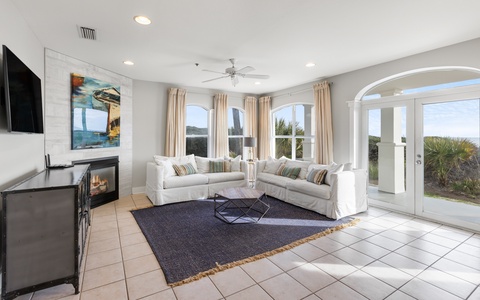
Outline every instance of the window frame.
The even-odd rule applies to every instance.
[[[314,146],[315,140],[315,127],[314,125],[316,121],[314,111],[314,104],[310,103],[302,102],[289,103],[289,104],[278,107],[271,112],[272,131],[271,136],[272,136],[271,145],[271,149],[274,156],[276,156],[276,138],[283,138],[292,139],[291,150],[292,155],[291,160],[297,160],[295,148],[297,138],[298,139],[303,139],[301,140],[312,139],[312,153],[311,157],[305,158],[300,158],[303,160],[313,161],[315,156],[315,150]],[[311,106],[311,115],[310,119],[311,123],[311,135],[296,136],[296,105]],[[292,135],[276,135],[275,120],[276,122],[275,114],[280,111],[288,107],[292,107]],[[305,125],[307,121],[304,119],[304,127],[306,127]]]
[[[190,138],[206,137],[207,139],[207,157],[211,156],[212,147],[211,143],[212,139],[211,130],[212,126],[211,125],[211,110],[208,108],[204,106],[197,104],[188,104],[186,105],[185,114],[185,145],[187,145],[187,139]],[[204,109],[207,116],[207,134],[205,135],[191,135],[187,134],[187,129],[188,109],[189,105],[191,107],[198,107]],[[198,155],[194,153],[193,153],[196,157]]]
[[[245,136],[246,126],[245,121],[245,117],[246,113],[244,109],[240,107],[236,106],[228,106],[227,111],[227,118],[231,117],[229,113],[230,109],[237,109],[240,113],[241,111],[243,120],[242,125],[243,123],[242,131],[242,135],[231,135],[228,133],[229,153],[230,155],[230,138],[236,138],[241,139],[242,150],[241,151],[242,158],[246,159],[245,158],[245,148],[243,145],[243,139]],[[227,121],[227,125],[229,122],[229,118]],[[227,132],[229,132],[229,128],[228,127]]]

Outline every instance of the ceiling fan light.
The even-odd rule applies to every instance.
[[[135,16],[134,18],[135,22],[136,22],[142,25],[149,25],[151,24],[151,20],[148,17],[139,15],[140,16]]]

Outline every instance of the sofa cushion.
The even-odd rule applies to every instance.
[[[300,168],[301,170],[298,176],[299,179],[306,179],[306,176],[308,172],[308,168],[311,163],[312,162],[306,161],[301,161],[291,160],[287,160],[285,164],[286,167],[291,168]]]
[[[197,172],[191,163],[189,163],[180,165],[173,164],[173,167],[175,171],[178,176],[184,176],[194,174],[198,173]]]
[[[208,177],[203,174],[191,174],[193,175],[183,176],[175,176],[169,177],[164,180],[164,188],[167,189],[172,188],[187,187],[191,186],[207,184],[208,182]]]
[[[315,197],[319,197],[325,199],[330,199],[331,194],[330,187],[330,186],[324,184],[320,185],[314,184],[305,180],[293,180],[289,182],[288,181],[286,188],[291,191],[294,191],[305,194]]]
[[[225,182],[231,181],[244,180],[246,175],[242,172],[229,172],[227,173],[209,173],[203,174],[208,178],[208,182],[209,184]]]
[[[257,179],[258,181],[262,181],[266,183],[274,185],[285,188],[287,183],[293,181],[295,181],[294,180],[287,177],[278,176],[273,174],[265,173],[261,173],[257,174]]]

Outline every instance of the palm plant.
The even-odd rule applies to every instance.
[[[435,179],[438,180],[439,185],[443,186],[447,186],[449,181],[449,175],[453,170],[458,169],[462,163],[469,160],[477,154],[477,148],[474,143],[466,139],[459,138],[439,137],[425,137],[424,142],[424,148],[425,166],[426,172],[430,172]]]

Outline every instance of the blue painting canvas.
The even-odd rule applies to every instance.
[[[72,128],[72,149],[88,149],[95,148],[116,147],[120,146],[120,87],[100,80],[72,73],[71,78]]]

